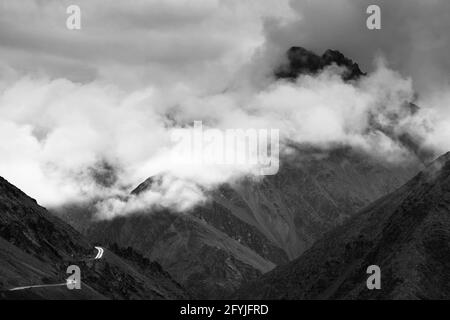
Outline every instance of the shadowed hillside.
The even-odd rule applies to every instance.
[[[236,298],[255,299],[440,299],[449,299],[450,292],[450,152],[435,161],[401,188],[377,201],[359,213],[344,225],[331,232],[296,260],[276,269],[257,280],[243,286],[236,294]],[[366,286],[366,270],[369,265],[378,265],[381,269],[381,290],[368,290]]]
[[[167,299],[186,298],[184,291],[168,274],[154,264],[137,263],[135,255],[126,261],[107,249],[102,259],[98,260],[93,259],[96,254],[96,250],[92,244],[74,229],[48,212],[25,194],[2,178],[0,178],[0,298],[7,299],[106,299],[110,298],[121,299]],[[64,284],[68,276],[66,272],[68,265],[76,265],[80,267],[82,285],[80,290],[69,290],[65,285],[45,288],[36,288],[14,291],[7,291],[12,288],[33,285]]]

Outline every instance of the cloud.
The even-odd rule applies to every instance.
[[[23,4],[8,0],[2,2],[0,13],[0,39],[1,46],[0,57],[26,74],[30,72],[44,73],[51,77],[63,77],[71,80],[85,82],[97,79],[113,80],[116,84],[139,86],[158,83],[172,84],[173,82],[198,81],[200,87],[205,87],[214,77],[213,85],[221,81],[213,74],[205,80],[205,75],[210,71],[220,71],[225,82],[228,73],[239,67],[252,51],[264,41],[261,31],[261,20],[265,15],[278,16],[286,15],[288,11],[287,1],[279,1],[271,0],[264,3],[254,0],[243,2],[235,0],[220,1],[212,0],[188,0],[174,1],[152,0],[148,1],[138,0],[131,1],[121,0],[106,4],[101,0],[80,0],[75,3],[81,7],[82,21],[82,29],[78,31],[70,31],[66,29],[65,21],[67,17],[66,8],[74,1],[29,1]],[[197,76],[201,70],[202,77]]]
[[[0,153],[5,156],[0,159],[0,173],[45,205],[55,206],[70,202],[104,199],[97,206],[106,215],[123,214],[144,206],[163,205],[182,211],[205,199],[204,191],[246,175],[253,175],[252,167],[192,164],[181,165],[170,161],[170,153],[176,146],[171,139],[172,129],[181,126],[192,126],[195,120],[203,120],[205,126],[225,130],[231,128],[254,128],[279,129],[283,146],[287,141],[329,148],[338,145],[348,145],[371,152],[375,149],[378,156],[395,160],[404,159],[409,153],[392,138],[379,129],[373,129],[373,122],[383,129],[392,125],[391,114],[401,115],[405,102],[414,98],[411,81],[380,65],[376,72],[356,83],[344,83],[337,68],[331,68],[316,76],[301,76],[296,83],[281,81],[275,82],[263,90],[251,92],[238,90],[205,96],[184,87],[175,87],[170,90],[164,90],[154,87],[129,91],[101,82],[79,84],[63,79],[23,78],[6,87],[0,95]],[[152,188],[141,196],[129,196],[130,191],[146,178],[155,175],[162,175],[165,181],[156,189]],[[409,122],[409,113],[401,118],[414,130],[414,122]]]
[[[413,61],[419,57],[425,44],[424,67],[428,72],[419,72],[419,82],[441,67],[446,70],[446,61],[430,59],[441,56],[437,52],[448,44],[445,39],[439,42],[438,29],[446,25],[436,7],[443,3],[435,1],[428,5],[413,0],[408,11],[420,17],[402,27],[394,10],[383,10],[384,29],[393,24],[400,30],[370,34],[358,25],[365,22],[365,9],[359,13],[364,5],[342,0],[331,3],[319,0],[290,2],[291,7],[277,1],[192,1],[134,1],[131,7],[128,1],[117,1],[109,7],[98,1],[79,1],[83,16],[81,32],[65,30],[65,1],[1,2],[0,18],[0,174],[45,205],[52,207],[75,202],[94,202],[101,218],[109,218],[145,208],[166,207],[183,212],[207,199],[208,191],[222,184],[253,174],[253,166],[182,165],[169,161],[170,154],[176,146],[170,138],[174,128],[186,128],[201,120],[206,128],[227,129],[280,129],[282,158],[292,143],[313,145],[326,149],[344,145],[360,149],[383,161],[404,161],[413,155],[400,141],[404,135],[412,136],[426,148],[439,152],[449,148],[450,115],[447,110],[450,95],[443,85],[431,95],[430,90],[416,98],[416,67]],[[343,82],[340,68],[332,66],[315,76],[305,75],[292,82],[273,79],[272,73],[287,48],[295,44],[314,49],[335,48],[343,50],[350,57],[368,66],[380,50],[389,64],[378,59],[368,76],[352,82]],[[427,31],[434,36],[428,39],[419,32],[413,45],[408,32],[418,27],[426,15],[414,11],[423,5],[427,14],[436,13],[436,20]],[[160,182],[138,196],[129,192],[149,176],[161,177]],[[413,113],[408,104],[411,100],[420,104],[421,110]],[[382,2],[382,8],[390,8],[387,2]],[[400,0],[397,9],[407,4]]]
[[[450,2],[443,0],[398,0],[394,1],[384,0],[339,0],[333,1],[317,0],[291,0],[291,8],[297,13],[298,18],[285,24],[283,20],[266,24],[266,31],[268,42],[267,46],[278,48],[284,51],[293,45],[299,45],[320,53],[330,48],[339,50],[362,65],[364,70],[373,70],[372,62],[376,55],[384,55],[392,68],[400,71],[403,75],[413,77],[416,89],[424,94],[435,91],[436,87],[448,87],[449,83],[448,76],[450,69],[450,63],[446,53],[450,51],[450,38],[447,32],[450,28]],[[379,5],[381,9],[382,29],[374,31],[366,28],[367,7],[373,4]]]

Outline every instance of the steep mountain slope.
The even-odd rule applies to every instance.
[[[124,260],[112,252],[107,250],[101,260],[92,260],[97,253],[93,245],[74,229],[39,206],[36,202],[2,178],[0,178],[0,298],[42,298],[46,299],[61,298],[91,299],[114,298],[122,299],[135,298],[159,299],[166,298],[182,298],[186,297],[183,289],[160,268],[152,267],[149,261],[147,266],[138,264],[132,260]],[[36,288],[17,291],[8,291],[8,289],[21,286],[64,283],[67,277],[66,270],[69,265],[77,265],[81,268],[82,290],[68,290],[66,286],[43,288]]]
[[[398,167],[380,163],[366,156],[348,149],[338,149],[333,152],[326,153],[310,149],[303,149],[294,160],[287,159],[277,175],[265,177],[262,181],[254,181],[249,178],[232,185],[225,185],[212,193],[210,202],[200,206],[185,214],[178,214],[167,211],[157,212],[150,210],[132,216],[94,223],[88,232],[90,238],[101,243],[115,242],[125,247],[130,246],[147,257],[158,262],[195,297],[206,298],[220,298],[228,295],[245,281],[251,280],[279,265],[297,257],[325,233],[340,224],[364,206],[400,186],[416,172],[416,165]],[[143,192],[159,181],[156,176],[144,182],[134,192]]]
[[[435,161],[401,188],[377,201],[359,213],[342,226],[329,233],[299,258],[264,275],[259,279],[243,286],[236,294],[236,298],[265,299],[415,299],[419,298],[432,299],[449,299],[450,292],[450,152]],[[366,286],[366,270],[369,265],[378,265],[381,269],[381,290],[368,290]]]
[[[192,216],[167,212],[144,212],[132,216],[118,218],[111,221],[104,221],[94,224],[90,231],[90,237],[103,242],[113,241],[123,246],[130,246],[149,258],[157,261],[196,298],[219,298],[229,294],[243,282],[253,279],[272,269],[275,265],[248,248],[203,221]]]
[[[248,179],[228,187],[227,192],[217,192],[214,198],[216,204],[225,208],[236,217],[254,227],[288,255],[289,259],[296,258],[309,247],[326,232],[340,224],[366,205],[397,188],[415,174],[418,166],[416,163],[402,166],[385,163],[348,148],[340,148],[327,152],[314,149],[301,148],[291,159],[284,159],[282,167],[277,175],[267,177],[260,183]],[[196,210],[193,214],[200,215],[202,211]]]

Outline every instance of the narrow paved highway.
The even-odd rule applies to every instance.
[[[67,285],[71,283],[69,279],[64,283],[51,284],[35,285],[25,286],[17,287],[10,289],[9,290],[9,291],[13,291],[29,289],[36,288],[50,287],[63,286]],[[95,247],[96,251],[97,249],[97,254],[94,258],[94,260],[98,260],[102,258],[104,253],[104,249],[102,247],[96,246]]]

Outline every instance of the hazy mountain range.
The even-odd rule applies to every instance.
[[[72,227],[48,212],[33,200],[5,181],[0,180],[0,285],[2,297],[41,298],[98,298],[139,299],[222,298],[231,297],[256,299],[373,298],[440,298],[448,296],[448,268],[447,205],[448,155],[439,159],[417,176],[429,154],[420,150],[412,137],[401,136],[398,141],[415,156],[410,162],[389,163],[364,152],[340,145],[324,150],[306,145],[292,144],[293,153],[282,158],[279,174],[259,180],[245,177],[234,183],[228,183],[208,193],[209,201],[183,213],[150,209],[110,220],[97,221],[92,219],[92,208],[88,205],[73,206],[56,213]],[[274,72],[278,81],[291,81],[301,74],[318,72],[333,64],[345,68],[342,76],[345,81],[352,81],[364,75],[357,64],[336,51],[328,50],[321,57],[298,46],[288,50],[286,63]],[[69,291],[63,287],[9,293],[8,288],[30,284],[64,282],[67,265],[78,263],[85,274],[81,292]],[[365,290],[366,266],[377,263],[383,269],[383,290],[374,292]],[[160,183],[160,177],[154,176],[143,180],[131,193],[137,194]],[[95,255],[94,244],[106,247],[105,259],[99,261],[88,260]],[[416,105],[405,102],[405,112],[415,112]],[[390,135],[389,128],[376,128]]]
[[[94,223],[88,228],[87,235],[98,243],[117,243],[122,246],[134,248],[145,256],[160,263],[178,281],[196,297],[207,298],[221,298],[231,293],[244,282],[255,278],[275,267],[299,256],[326,232],[339,225],[366,205],[400,186],[416,172],[413,168],[383,166],[349,150],[337,150],[328,154],[317,153],[311,150],[308,156],[305,149],[302,153],[304,158],[285,163],[277,175],[266,177],[261,183],[246,179],[237,184],[224,186],[213,193],[210,202],[183,214],[165,211],[159,212],[140,212],[135,215]],[[143,185],[156,181],[149,179]]]

